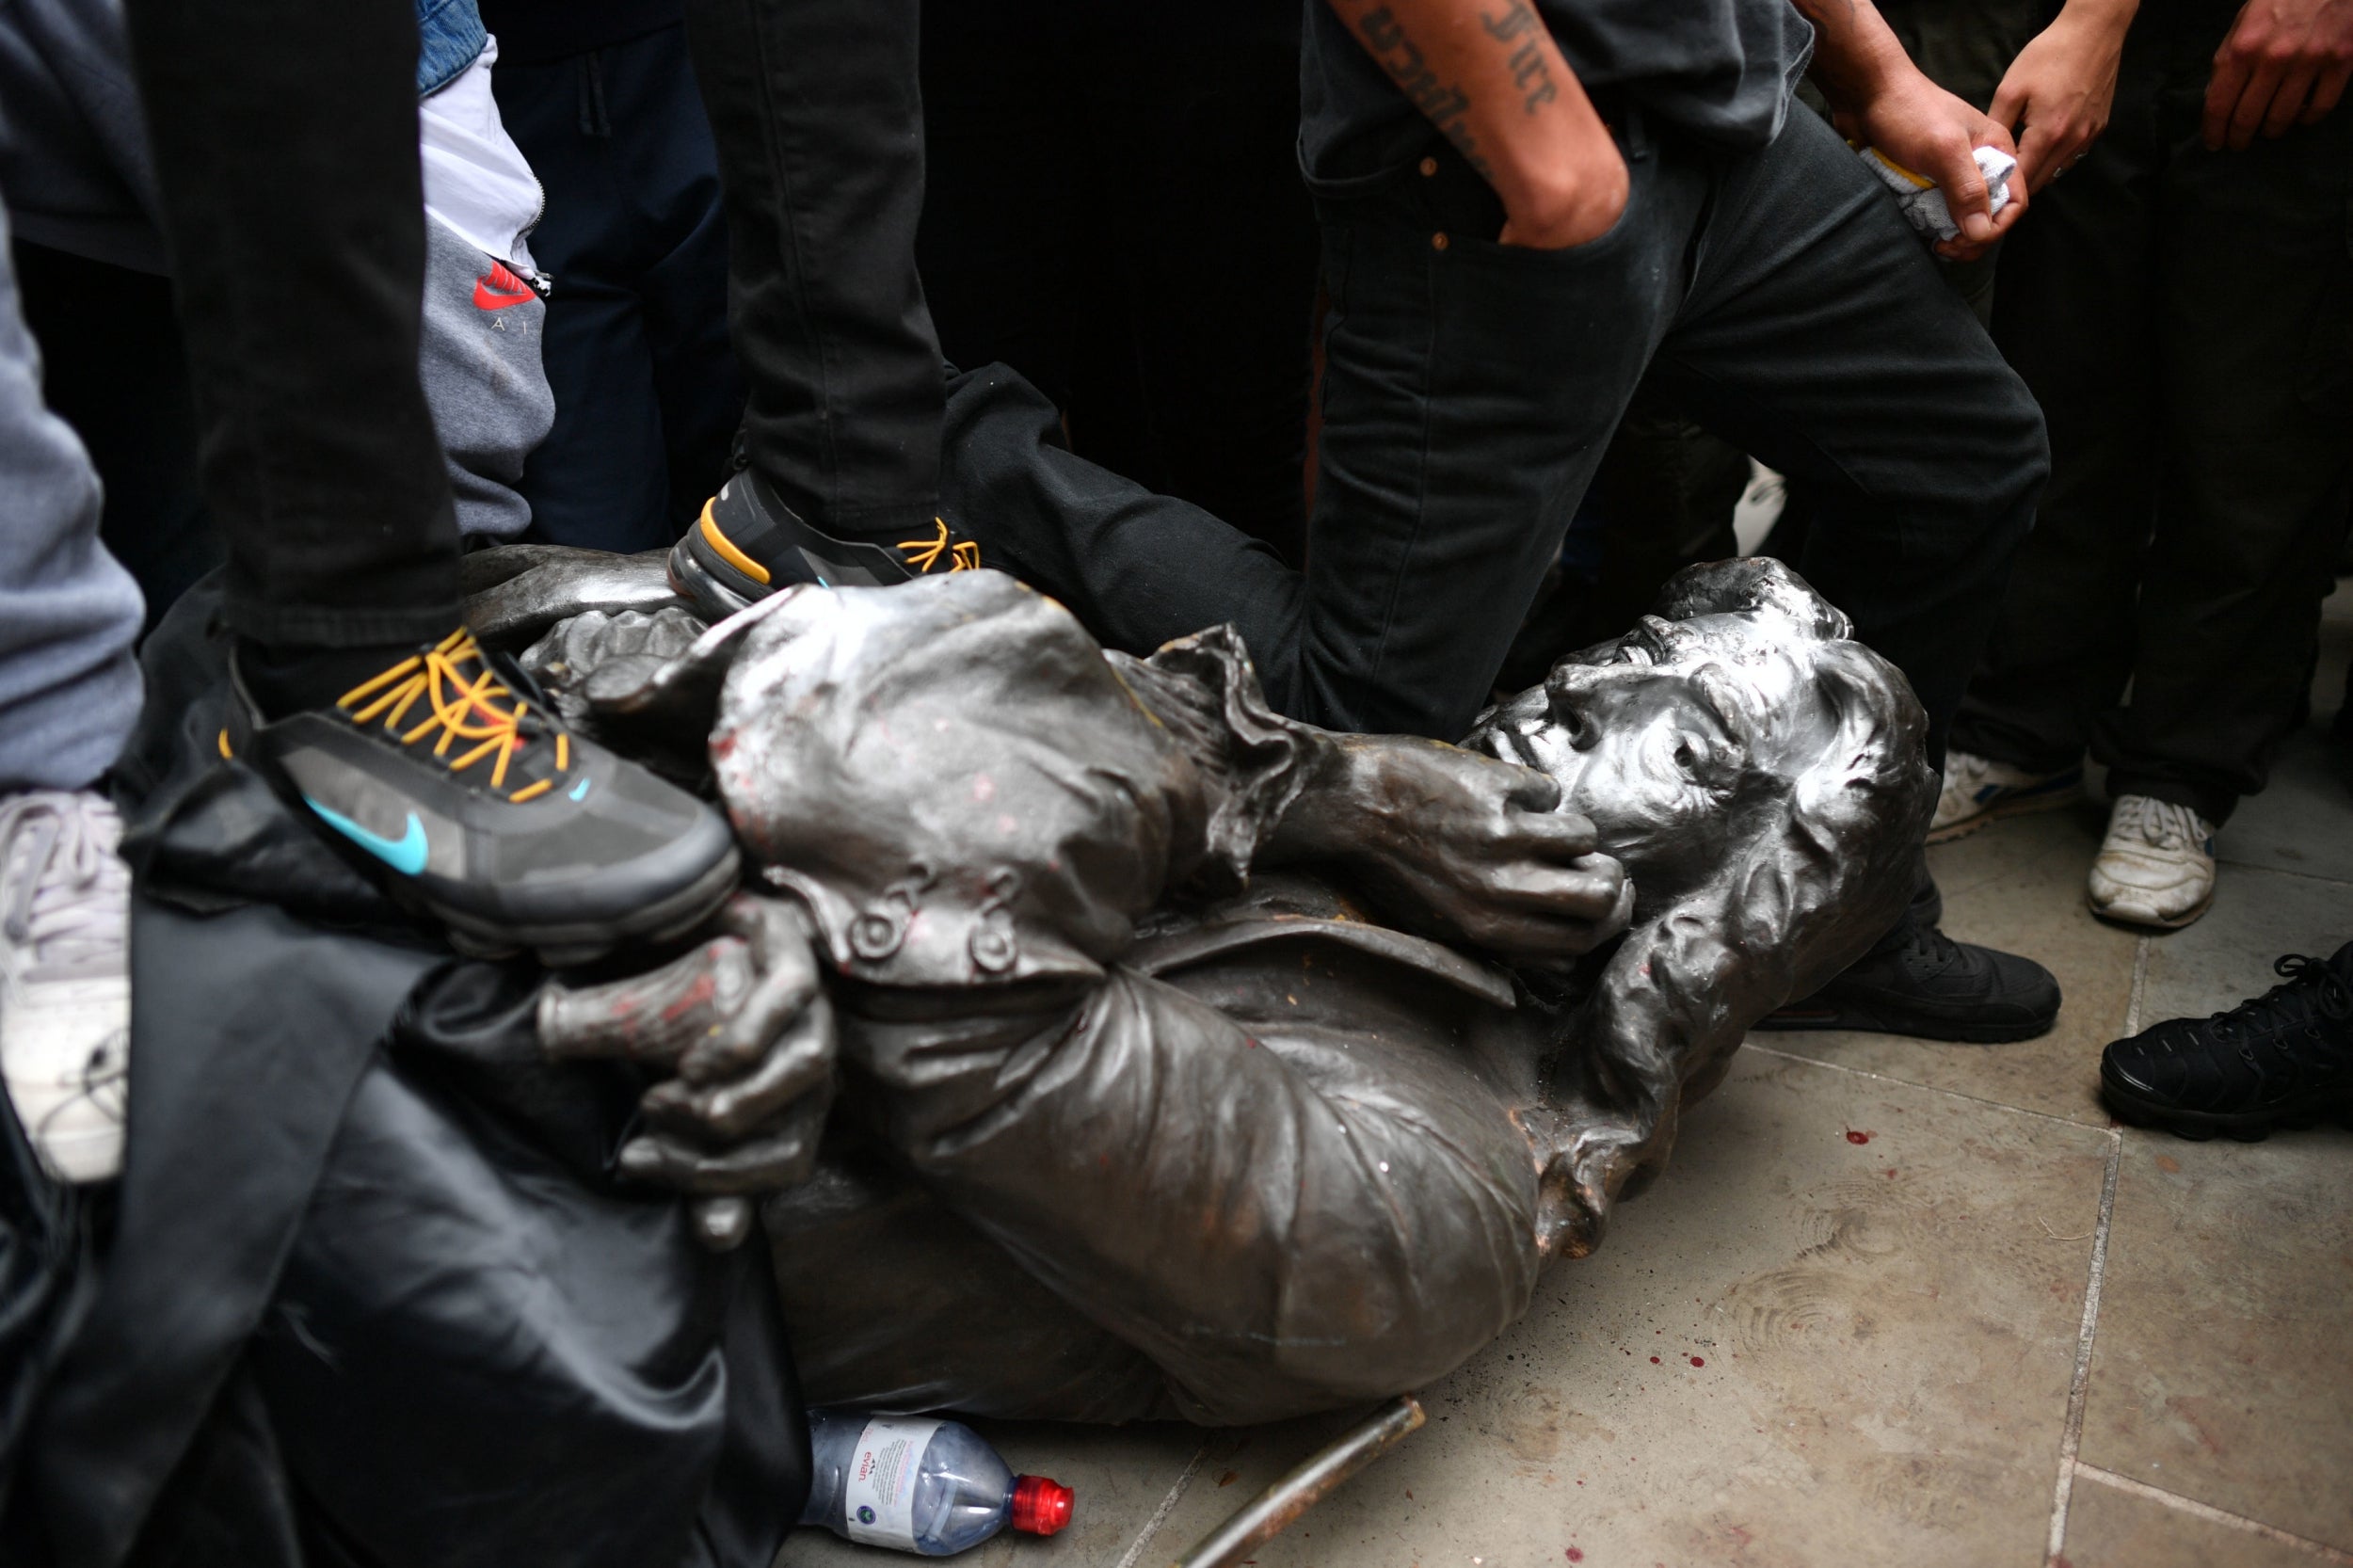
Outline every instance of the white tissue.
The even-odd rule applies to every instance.
[[[1941,240],[1952,240],[1960,236],[1960,229],[1951,216],[1943,193],[1934,184],[1888,159],[1874,147],[1860,148],[1858,154],[1896,197],[1904,216],[1915,231]],[[2007,183],[2018,166],[2014,157],[1996,149],[1983,146],[1974,149],[1974,157],[1989,189],[1991,213],[1999,214],[2010,200]]]

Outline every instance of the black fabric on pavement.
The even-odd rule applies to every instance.
[[[123,765],[128,853],[139,870],[133,935],[132,1136],[114,1227],[85,1322],[42,1395],[1,1537],[39,1566],[234,1562],[242,1568],[553,1562],[768,1568],[808,1487],[808,1448],[763,1246],[715,1258],[695,1244],[679,1201],[618,1184],[607,1172],[642,1086],[630,1067],[540,1063],[531,1018],[540,975],[529,966],[462,962],[418,931],[242,764],[220,758],[222,644],[209,633],[219,585],[209,580],[170,615],[147,648],[151,704]],[[40,1304],[1,1274],[0,1324]]]

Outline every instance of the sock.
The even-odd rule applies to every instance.
[[[408,643],[344,648],[306,645],[265,645],[243,637],[238,640],[237,666],[246,687],[269,721],[304,710],[332,708],[341,696],[420,650],[419,644]]]

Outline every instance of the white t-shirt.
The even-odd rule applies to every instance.
[[[498,55],[494,37],[471,65],[420,104],[420,143],[426,213],[488,255],[504,263],[527,280],[539,278],[524,238],[542,215],[545,194],[520,151],[504,131],[491,89],[491,68]]]

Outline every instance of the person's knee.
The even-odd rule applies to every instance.
[[[1967,547],[1972,555],[2006,560],[2024,541],[2033,524],[2036,508],[2051,471],[2050,444],[2042,410],[2020,377],[2006,365],[2000,365],[1978,400],[1968,437],[1967,476],[1962,482],[1976,526],[1968,531]]]
[[[2008,435],[2005,467],[2014,477],[2014,488],[2028,510],[2037,503],[2050,475],[2052,464],[2051,448],[2043,410],[2014,370],[2005,376],[2005,394],[2002,404],[2002,424]]]

